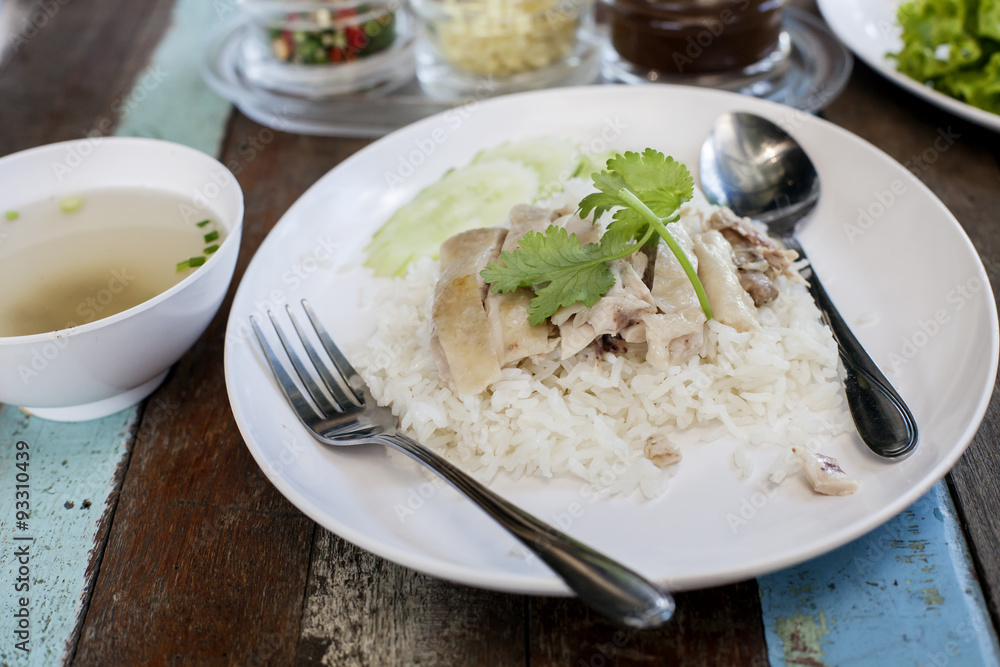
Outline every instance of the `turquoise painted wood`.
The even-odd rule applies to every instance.
[[[0,558],[4,606],[0,611],[0,665],[55,665],[66,661],[95,575],[100,521],[111,514],[117,469],[127,464],[132,430],[140,412],[134,407],[100,420],[65,425],[29,417],[10,405],[0,409]],[[232,106],[214,94],[203,82],[198,71],[198,59],[208,34],[225,14],[235,10],[235,3],[180,0],[174,9],[173,23],[154,54],[151,63],[120,103],[123,115],[116,136],[141,136],[171,140],[217,156]],[[17,475],[16,442],[28,442],[28,488],[31,513],[24,531],[17,528]],[[25,596],[29,628],[29,653],[16,648],[21,595]],[[18,551],[27,547],[29,591],[15,591],[19,574]]]
[[[124,115],[115,133],[119,136],[133,136],[165,139],[186,145],[214,156],[218,156],[232,105],[217,95],[204,83],[199,70],[201,56],[210,33],[223,19],[238,10],[235,0],[178,0],[173,12],[172,25],[159,45],[148,68],[140,75],[123,103]]]
[[[131,408],[100,420],[60,425],[30,417],[13,406],[0,407],[0,557],[4,607],[0,611],[0,664],[55,665],[67,658],[68,642],[74,632],[93,578],[89,569],[100,546],[97,541],[99,524],[112,508],[117,468],[126,464],[138,410]],[[17,648],[26,637],[28,652]],[[16,636],[15,630],[27,630],[27,635]],[[20,628],[22,617],[27,616],[26,628]],[[18,511],[28,511],[27,519]]]
[[[758,580],[770,660],[773,666],[877,665],[938,667],[1000,665],[1000,650],[947,487],[942,481],[904,512],[871,533],[831,553]]]

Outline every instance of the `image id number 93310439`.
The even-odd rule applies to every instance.
[[[26,654],[30,652],[31,627],[29,606],[30,600],[31,546],[33,539],[29,532],[31,505],[30,482],[30,447],[26,441],[20,440],[15,443],[15,461],[14,510],[13,525],[15,532],[12,542],[14,552],[12,561],[13,579],[12,612],[13,620],[13,637],[15,650]]]

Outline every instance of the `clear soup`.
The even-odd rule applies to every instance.
[[[0,337],[21,336],[65,329],[109,317],[140,304],[171,288],[201,266],[222,243],[224,232],[214,212],[195,209],[182,195],[153,189],[121,187],[90,190],[60,199],[54,197],[0,212]]]

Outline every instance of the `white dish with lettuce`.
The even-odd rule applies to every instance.
[[[823,16],[837,37],[861,59],[891,81],[941,108],[994,131],[1000,131],[1000,115],[951,96],[907,75],[897,60],[888,54],[899,54],[904,47],[903,30],[898,19],[899,8],[910,0],[819,0],[818,4]],[[975,3],[964,0],[956,4],[939,0],[919,0],[925,14],[914,18],[911,42],[912,56],[906,61],[914,72],[940,72],[968,70],[961,78],[975,78],[974,94],[992,102],[995,109],[1000,103],[1000,55],[993,54],[992,61],[975,53],[988,52],[1000,43],[1000,1],[986,0],[977,6],[983,8],[980,31],[990,36],[972,33],[966,28],[948,27],[952,22],[964,23],[960,16],[950,20],[930,18],[937,12],[951,13],[955,7],[961,7],[962,14]],[[967,44],[972,42],[993,43],[984,49],[978,44],[971,53],[948,45],[950,41]],[[923,57],[919,35],[927,35],[928,52]],[[957,60],[955,69],[946,64],[952,56]],[[958,65],[967,62],[976,66]]]

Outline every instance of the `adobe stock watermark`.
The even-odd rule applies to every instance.
[[[443,126],[439,125],[435,127],[424,137],[412,140],[413,148],[399,155],[395,169],[384,171],[383,176],[386,185],[391,191],[402,184],[415,173],[417,169],[427,162],[450,137],[456,131],[477,111],[482,100],[490,97],[499,85],[490,77],[484,77],[479,83],[470,101],[445,112],[442,118]]]
[[[102,287],[80,301],[74,312],[84,321],[69,320],[60,329],[69,329],[107,317],[122,294],[135,279],[135,275],[129,272],[127,267],[110,271],[106,286]],[[26,364],[18,364],[17,371],[22,382],[26,387],[34,379],[47,370],[49,366],[70,343],[70,337],[58,334],[54,339],[32,348],[30,361]]]
[[[194,188],[187,199],[178,203],[178,211],[186,223],[196,223],[214,214],[211,207],[211,202],[237,186],[234,176],[228,169],[220,168],[213,168],[209,173],[209,180]]]
[[[980,615],[974,615],[965,619],[949,632],[947,636],[955,638],[946,642],[940,651],[928,651],[926,664],[936,667],[946,667],[952,664],[963,665],[968,663],[969,657],[962,654],[963,646],[971,645],[981,637],[987,636],[992,632],[992,628]]]
[[[262,298],[255,300],[251,314],[260,322],[267,322],[269,312],[279,313],[290,303],[289,293],[299,290],[308,280],[321,273],[321,269],[326,267],[343,245],[329,233],[315,238],[312,246],[290,262],[287,269],[280,274],[282,286],[273,288]],[[254,335],[248,319],[242,321],[236,326],[230,326],[227,330],[227,340],[232,343],[242,340],[246,340]]]
[[[742,497],[736,510],[726,513],[725,519],[731,531],[735,535],[744,527],[748,525],[767,505],[787,479],[801,468],[796,456],[790,448],[786,448],[761,479],[754,483],[755,490],[751,493]],[[810,438],[805,446],[810,451],[818,451],[821,442],[815,438]]]
[[[629,125],[618,116],[611,118],[605,118],[600,132],[586,140],[581,141],[574,156],[573,164],[591,163],[598,156],[606,156],[617,139],[628,129]],[[539,197],[543,199],[554,195],[562,190],[564,185],[575,174],[563,169],[552,182],[542,184]],[[580,174],[581,178],[589,179],[591,173]],[[601,170],[605,168],[604,164],[594,165],[596,169]]]
[[[278,109],[277,113],[268,120],[270,126],[261,126],[257,133],[247,134],[236,146],[236,157],[226,161],[225,165],[233,174],[238,176],[247,166],[258,158],[274,140],[276,131],[280,132],[285,131],[291,126],[294,115],[289,105],[285,105]]]
[[[240,0],[212,0],[211,4],[218,18],[223,19],[235,12],[241,11],[240,6]]]
[[[895,179],[887,187],[873,190],[870,202],[867,206],[858,206],[855,223],[846,223],[843,228],[848,240],[852,245],[884,217],[891,207],[901,199],[909,190],[907,184],[899,179]],[[931,144],[920,153],[914,155],[902,165],[917,179],[926,172],[962,137],[950,127],[937,129],[937,135]]]
[[[616,664],[621,652],[634,638],[639,631],[634,629],[623,629],[614,631],[609,641],[593,644],[593,651],[587,656],[580,657],[574,667],[609,667]]]
[[[406,494],[404,500],[393,504],[393,509],[400,523],[404,524],[421,510],[429,500],[435,496],[439,490],[450,486],[439,476],[434,476],[429,480],[409,489]]]
[[[583,485],[578,492],[579,500],[569,502],[563,510],[551,513],[549,519],[551,523],[562,530],[569,530],[573,524],[585,515],[587,507],[592,505],[607,495],[608,491],[634,466],[639,457],[636,455],[631,461],[618,460],[597,473],[596,479]]]
[[[50,166],[59,183],[83,164],[99,148],[106,135],[110,133],[115,123],[111,116],[105,116],[98,121],[92,129],[83,133],[84,138],[67,144],[63,160],[54,161]],[[113,116],[119,117],[130,112],[137,106],[168,77],[169,73],[154,65],[143,72],[129,93],[116,99],[111,106]]]
[[[68,5],[71,0],[45,0],[36,4],[32,11],[22,22],[20,27],[11,37],[6,45],[14,54],[19,53],[22,47],[31,40],[60,12],[62,7]],[[4,49],[0,49],[1,55]]]
[[[557,4],[545,11],[544,18],[550,28],[556,30],[566,25],[568,21],[574,20],[581,12],[590,9],[587,0],[560,0]]]
[[[631,460],[618,460],[598,473],[594,481],[583,483],[578,492],[579,499],[571,501],[561,509],[550,513],[547,519],[548,523],[562,531],[569,531],[573,525],[584,517],[589,507],[608,495],[615,483],[622,479],[625,474],[636,465],[639,455],[635,454]],[[518,543],[514,548],[513,552],[517,557],[530,562],[538,557],[535,553]],[[542,551],[548,548],[549,543],[543,539],[539,546]]]
[[[914,360],[926,346],[944,330],[952,321],[953,315],[963,309],[984,287],[982,280],[974,275],[965,281],[954,285],[945,295],[946,306],[938,307],[927,319],[919,319],[915,331],[902,337],[899,347],[887,355],[887,366],[892,372],[896,372]]]
[[[62,160],[52,161],[51,168],[58,181],[61,182],[83,164],[85,160],[101,147],[104,136],[95,132],[85,133],[85,139],[72,142],[67,145]],[[111,120],[107,118],[109,129],[111,125]]]
[[[899,524],[895,521],[890,521],[877,530],[877,534],[871,534],[865,539],[864,554],[853,556],[851,563],[858,574],[863,577],[868,575],[879,560],[889,553],[902,547],[905,543]]]
[[[710,48],[726,31],[727,27],[736,22],[742,13],[749,9],[752,4],[752,0],[740,0],[740,2],[724,9],[715,17],[708,17],[703,20],[704,29],[694,35],[688,35],[683,52],[675,50],[672,54],[672,59],[678,73],[684,73],[687,66],[692,64],[704,55],[706,49]]]
[[[954,131],[950,125],[946,128],[937,128],[937,135],[931,143],[921,152],[913,155],[902,164],[913,176],[918,178],[931,169],[944,153],[951,149],[962,135]]]
[[[269,477],[280,476],[286,468],[297,462],[302,455],[307,449],[299,438],[291,435],[282,439],[279,452],[276,458],[268,458],[263,466]]]
[[[908,190],[907,186],[902,180],[896,179],[891,182],[887,188],[873,190],[871,200],[867,206],[858,206],[856,220],[852,223],[848,222],[843,225],[844,232],[848,240],[852,245],[875,225]]]
[[[563,509],[552,512],[548,518],[549,523],[563,530],[567,530],[586,513],[586,505],[592,505],[604,496],[608,490],[630,469],[629,463],[625,461],[618,461],[600,472],[594,482],[584,483],[579,492],[579,500],[570,501]],[[440,489],[450,487],[440,476],[434,476],[429,480],[409,489],[403,501],[394,503],[393,509],[401,523],[405,523],[425,506],[426,502],[435,496]],[[525,550],[520,556],[529,559],[534,555]]]

